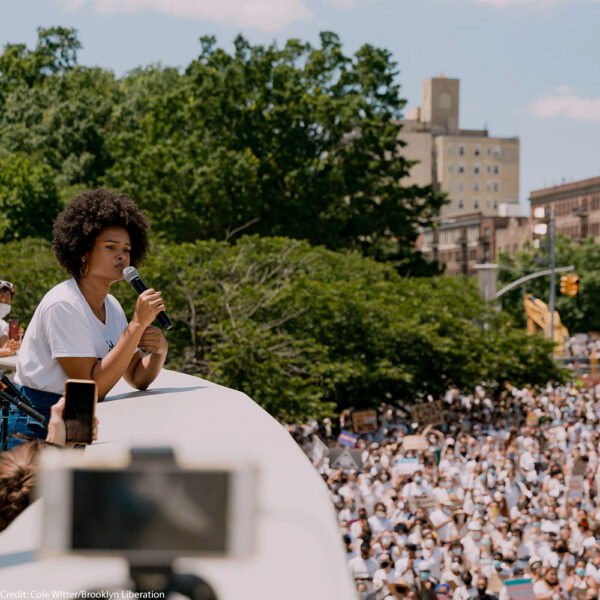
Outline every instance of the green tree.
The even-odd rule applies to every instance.
[[[388,51],[365,45],[352,57],[344,55],[338,36],[323,32],[319,49],[293,39],[282,48],[250,45],[243,37],[237,37],[232,55],[217,47],[214,38],[201,38],[202,51],[181,76],[173,69],[150,68],[134,70],[123,82],[126,98],[115,123],[111,146],[114,161],[104,181],[137,197],[152,215],[156,230],[169,240],[190,241],[201,238],[229,239],[241,231],[270,235],[283,235],[334,248],[355,248],[370,256],[395,260],[399,267],[408,271],[416,255],[414,245],[419,225],[428,225],[444,200],[429,187],[402,185],[412,164],[403,157],[394,118],[400,117],[405,101],[400,98],[396,67]]]
[[[59,210],[59,202],[58,195],[51,169],[44,165],[33,164],[26,156],[8,153],[0,151],[0,241],[5,241],[33,236],[45,238],[50,238],[53,220]]]
[[[371,407],[388,397],[408,406],[428,394],[438,397],[451,385],[469,391],[481,383],[497,393],[507,381],[517,386],[542,384],[565,377],[550,357],[550,345],[542,338],[509,326],[507,313],[498,313],[484,302],[472,281],[443,277],[402,279],[393,267],[361,256],[358,252],[334,252],[292,239],[244,236],[234,245],[217,241],[157,245],[141,271],[164,294],[174,326],[167,334],[170,346],[168,366],[245,392],[273,415],[291,420],[323,416],[348,407]],[[14,241],[2,246],[5,267],[2,276],[17,283],[18,291],[13,312],[27,324],[43,294],[66,276],[53,257],[48,243],[37,240]],[[115,284],[112,290],[130,316],[137,296],[127,283]]]
[[[600,246],[590,237],[581,244],[559,235],[557,242],[556,260],[558,266],[574,265],[574,271],[580,278],[579,294],[575,297],[560,295],[560,273],[556,279],[556,309],[559,313],[562,321],[571,333],[596,331],[600,331],[600,316],[597,310],[597,299],[600,292]],[[512,258],[503,253],[500,258],[501,269],[499,279],[501,286],[530,273],[548,268],[548,254],[544,244],[537,248],[531,243]],[[533,280],[508,293],[502,297],[502,306],[511,316],[511,320],[517,325],[525,328],[526,318],[523,307],[523,298],[526,293],[530,293],[548,303],[549,294],[549,276]]]
[[[21,85],[32,87],[50,74],[64,72],[73,67],[77,61],[77,51],[82,48],[77,36],[76,30],[60,27],[52,27],[50,28],[38,28],[38,41],[36,47],[32,50],[28,49],[25,44],[6,44],[0,58],[0,107],[5,94],[12,89]]]

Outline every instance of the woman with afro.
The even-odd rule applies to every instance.
[[[48,418],[51,406],[60,399],[66,379],[93,379],[97,383],[99,399],[103,399],[121,377],[138,390],[147,388],[158,375],[165,361],[168,345],[160,330],[150,325],[158,313],[165,309],[160,292],[150,289],[140,294],[129,324],[119,303],[109,292],[112,284],[122,279],[122,272],[125,267],[139,265],[147,251],[149,224],[145,216],[128,196],[101,188],[80,194],[58,216],[53,228],[53,250],[59,262],[72,277],[48,291],[37,308],[26,332],[19,354],[15,382],[37,410]],[[37,422],[23,414],[10,415],[9,432],[45,437],[45,432]],[[20,442],[9,438],[9,446]],[[143,358],[140,349],[150,353]]]

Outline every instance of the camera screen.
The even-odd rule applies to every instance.
[[[187,553],[225,553],[227,549],[228,504],[231,473],[224,471],[183,471],[154,464],[151,468],[131,468],[123,471],[91,470],[73,472],[73,501],[72,550],[161,551]]]

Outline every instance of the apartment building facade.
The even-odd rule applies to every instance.
[[[459,128],[459,80],[441,76],[424,80],[422,88],[422,107],[406,110],[406,118],[397,122],[400,127],[398,138],[406,143],[403,153],[408,159],[420,161],[412,169],[407,183],[425,185],[433,183],[438,190],[446,192],[450,201],[440,212],[440,219],[477,212],[485,216],[500,215],[504,204],[504,212],[517,217],[520,213],[518,200],[519,180],[519,137],[490,137],[487,130],[468,130]]]
[[[536,208],[556,209],[556,226],[557,234],[562,234],[576,241],[582,241],[589,236],[593,236],[596,242],[600,242],[600,177],[596,177],[532,191],[530,195],[531,214],[532,218]]]

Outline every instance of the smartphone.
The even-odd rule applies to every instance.
[[[97,400],[97,385],[95,381],[91,380],[86,380],[68,379],[65,384],[65,400],[64,417],[66,428],[66,442],[86,444],[91,444],[93,440],[93,425]]]
[[[12,340],[18,341],[19,339],[19,323],[20,323],[18,319],[12,319],[10,320],[9,321],[9,338]]]
[[[164,464],[132,465],[125,468],[84,465],[72,467],[42,468],[39,491],[44,497],[43,551],[51,554],[69,552],[80,554],[120,556],[141,564],[163,564],[181,556],[248,557],[254,550],[254,529],[256,521],[256,482],[254,469],[239,466],[186,469],[165,462]]]

